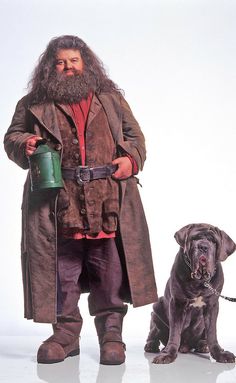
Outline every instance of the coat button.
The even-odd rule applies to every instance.
[[[72,141],[73,144],[78,144],[78,139],[74,138]]]
[[[54,219],[55,217],[55,211],[54,213],[53,211],[49,213],[49,217],[50,219]]]
[[[84,208],[83,207],[80,211],[82,215],[85,215],[86,213],[86,209]]]
[[[60,151],[62,149],[62,145],[60,144],[56,144],[55,146],[55,150]]]
[[[48,237],[47,235],[47,241],[49,242],[53,242],[54,240],[54,236],[53,235],[49,235]]]
[[[80,194],[79,197],[80,200],[83,201],[85,200],[85,195],[84,194]]]
[[[80,154],[79,153],[75,153],[74,156],[77,160],[78,159],[80,158]]]

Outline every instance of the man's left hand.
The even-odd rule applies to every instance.
[[[132,174],[132,164],[130,159],[126,156],[122,157],[120,157],[112,161],[112,164],[118,165],[118,169],[116,171],[112,176],[113,178],[118,179],[124,179],[129,178]]]

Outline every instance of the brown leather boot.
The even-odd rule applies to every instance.
[[[80,351],[79,344],[79,340],[75,341],[74,343],[67,346],[63,346],[56,342],[47,340],[39,347],[37,355],[37,361],[38,363],[49,364],[57,363],[66,360],[64,359],[68,357],[71,356],[79,355]]]
[[[122,342],[120,334],[113,332],[107,332],[103,337],[103,338],[100,344],[100,364],[109,365],[119,365],[125,362],[125,344]]]
[[[127,307],[125,307],[125,311],[121,313],[117,312],[108,312],[104,314],[100,314],[96,316],[94,320],[98,336],[100,348],[100,363],[108,365],[118,365],[124,363],[125,359],[125,345],[122,340],[122,332],[123,318],[127,311]]]
[[[79,336],[82,326],[82,322],[64,322],[53,325],[54,334],[49,338],[39,347],[37,355],[37,362],[47,364],[57,363],[62,361],[66,358],[70,356],[74,356],[80,354],[79,340]]]

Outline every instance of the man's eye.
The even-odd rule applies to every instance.
[[[76,58],[72,59],[72,62],[78,62],[78,60],[79,59]]]
[[[57,60],[56,65],[62,65],[63,63],[63,61],[58,61]]]

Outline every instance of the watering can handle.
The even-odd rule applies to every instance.
[[[35,146],[36,148],[41,145],[46,144],[47,140],[48,139],[44,138],[39,140],[35,143]]]

